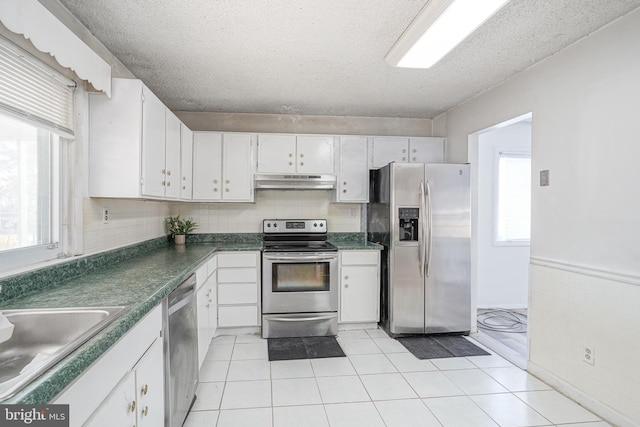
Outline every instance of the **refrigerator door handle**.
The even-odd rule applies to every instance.
[[[419,265],[420,277],[424,277],[426,262],[426,198],[426,194],[425,183],[421,179],[420,184],[420,208],[421,214],[420,218],[421,222],[420,227],[420,234],[418,247],[419,249]]]
[[[428,180],[426,182],[426,197],[428,206],[427,213],[427,221],[428,225],[427,230],[428,235],[427,246],[427,257],[425,265],[425,272],[427,279],[429,276],[429,270],[431,261],[432,245],[432,218],[431,195],[430,184]]]

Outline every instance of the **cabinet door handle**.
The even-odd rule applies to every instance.
[[[168,188],[169,186],[170,188],[171,183],[169,180],[167,183]]]
[[[135,400],[131,402],[129,406],[129,411],[131,412],[135,412],[136,408],[136,402]]]
[[[303,166],[304,166],[304,162],[300,162],[300,165]]]
[[[145,406],[143,410],[142,409],[141,413],[143,416],[147,416],[148,414],[148,406]]]
[[[169,170],[167,171],[167,175],[171,176],[169,175],[171,175],[171,171]]]
[[[146,395],[148,391],[148,384],[146,384],[142,387],[141,392],[141,394],[144,395]]]
[[[344,287],[347,288],[350,286],[347,284],[345,284]]]
[[[302,152],[300,155],[300,158],[303,158],[304,156],[304,155]]]

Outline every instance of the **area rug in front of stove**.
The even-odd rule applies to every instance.
[[[320,337],[305,337],[283,338],[268,338],[268,353],[269,361],[287,360],[320,358],[339,357],[345,357],[345,354],[334,336],[324,336]]]

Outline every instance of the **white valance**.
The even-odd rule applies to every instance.
[[[111,66],[98,55],[42,5],[36,0],[0,0],[0,21],[11,31],[22,35],[31,41],[36,48],[55,57],[59,64],[72,70],[82,79],[89,81],[96,89],[105,92],[109,97],[111,93]]]

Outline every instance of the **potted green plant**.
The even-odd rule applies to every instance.
[[[169,232],[174,239],[174,243],[180,245],[185,244],[186,238],[186,234],[190,233],[197,227],[197,223],[191,218],[186,220],[180,218],[180,214],[174,217],[170,217],[166,218],[167,226]]]

